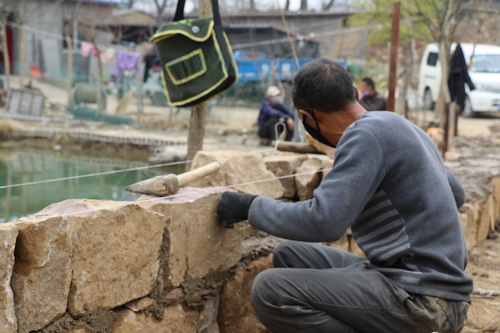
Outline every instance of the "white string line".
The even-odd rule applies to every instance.
[[[22,183],[0,186],[0,190],[4,189],[24,186],[35,185],[44,183],[48,183],[67,180],[77,179],[97,176],[114,174],[119,173],[126,172],[130,171],[143,170],[168,166],[184,164],[193,162],[193,160],[186,160],[184,161],[174,162],[170,163],[138,167],[120,170],[116,170],[98,173],[89,174],[67,177],[38,181],[32,182]],[[251,153],[259,153],[267,151],[276,150],[273,148],[267,148],[261,150],[251,151]]]
[[[163,164],[147,166],[131,168],[130,169],[116,170],[98,173],[89,174],[67,177],[38,181],[1,186],[0,185],[0,190],[3,189],[32,185],[55,182],[59,181],[77,179],[96,176],[106,175],[119,173],[138,170],[142,170],[161,167],[175,165],[184,164],[192,162],[192,160],[185,160],[187,161],[182,161]]]
[[[150,202],[179,197],[186,196],[190,195],[194,193],[198,193],[198,191],[191,191],[191,192],[169,195],[141,201],[126,202],[122,205],[118,204],[119,205],[106,206],[95,209],[91,209],[82,211],[60,214],[61,217],[73,214],[81,214],[114,208],[118,207],[122,208],[131,205],[135,205]],[[264,182],[289,178],[302,175],[313,174],[324,171],[325,170],[329,170],[329,168],[324,168],[319,170],[290,175],[271,178],[266,179],[262,180],[253,181],[237,184],[227,186],[215,187],[217,189],[227,189],[232,188]]]

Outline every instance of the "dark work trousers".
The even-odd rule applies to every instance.
[[[439,298],[408,293],[392,283],[382,273],[366,268],[368,260],[348,252],[317,244],[299,242],[285,241],[275,249],[273,257],[273,268],[262,272],[256,277],[253,283],[251,299],[254,308],[261,322],[274,333],[292,333],[297,332],[320,333],[405,333],[460,332],[466,321],[466,316],[469,306],[468,302],[449,301]]]
[[[261,138],[266,139],[272,140],[276,140],[276,124],[280,122],[280,119],[276,117],[271,117],[260,127],[258,133]],[[293,130],[290,130],[287,125],[286,120],[282,122],[287,128],[287,132],[285,140],[290,141],[293,137]],[[283,127],[282,125],[278,125],[278,137],[283,131]]]

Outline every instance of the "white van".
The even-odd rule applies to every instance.
[[[476,88],[476,89],[470,92],[466,84],[467,96],[464,109],[462,111],[462,115],[466,117],[473,117],[475,112],[496,112],[500,111],[500,47],[491,45],[477,44],[475,49],[474,56],[469,72],[470,77]],[[438,44],[429,44],[426,49],[423,56],[420,67],[418,92],[423,101],[424,107],[429,110],[433,109],[436,101],[440,92],[441,72],[440,62],[438,58]],[[469,64],[473,49],[473,44],[461,44],[467,64]],[[450,51],[452,54],[455,50],[456,44],[452,44]]]

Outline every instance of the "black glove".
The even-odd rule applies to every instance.
[[[248,219],[248,215],[251,204],[256,197],[255,195],[232,192],[223,192],[222,195],[221,201],[218,208],[218,217],[219,223],[226,228],[234,228],[233,224],[244,221]]]

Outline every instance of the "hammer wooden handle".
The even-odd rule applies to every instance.
[[[176,175],[171,174],[164,176],[159,176],[136,183],[125,188],[126,191],[144,194],[151,194],[159,196],[172,195],[177,193],[180,187],[186,185],[191,182],[198,180],[219,170],[222,166],[221,162],[216,161],[196,169],[176,176]]]
[[[216,161],[206,165],[190,171],[179,175],[178,174],[177,178],[179,182],[179,186],[183,186],[194,181],[204,178],[204,177],[213,173],[219,170],[222,166],[221,162]]]

